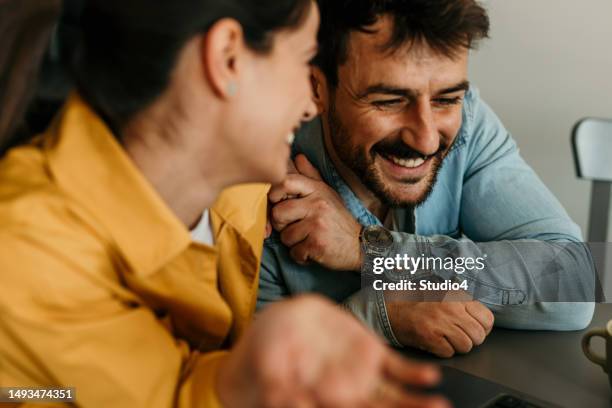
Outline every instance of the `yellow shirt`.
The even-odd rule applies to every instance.
[[[77,403],[86,407],[213,407],[219,405],[213,388],[216,370],[228,352],[223,351],[237,339],[249,323],[255,307],[261,251],[264,236],[267,185],[243,185],[226,190],[210,210],[215,248],[193,242],[189,233],[131,161],[106,126],[78,96],[72,96],[50,129],[32,144],[12,150],[0,163],[0,386],[54,386],[75,387]]]

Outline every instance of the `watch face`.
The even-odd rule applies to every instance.
[[[393,244],[393,239],[391,233],[386,229],[380,226],[370,226],[364,229],[364,239],[368,245],[379,248],[388,248]]]

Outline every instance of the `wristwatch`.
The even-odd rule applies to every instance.
[[[370,225],[368,226],[363,226],[360,235],[360,243],[367,256],[382,256],[386,255],[393,244],[393,238],[389,230],[379,225]]]

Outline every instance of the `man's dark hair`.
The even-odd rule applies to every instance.
[[[489,20],[486,10],[475,0],[318,0],[321,16],[321,23],[318,37],[319,41],[319,52],[314,63],[323,71],[331,87],[336,87],[338,83],[338,67],[347,62],[348,54],[349,36],[352,31],[370,32],[369,27],[381,17],[389,15],[393,20],[394,26],[390,40],[384,46],[385,50],[394,51],[405,46],[424,43],[441,54],[452,58],[460,48],[473,48],[479,40],[489,37]]]
[[[97,111],[115,126],[120,126],[160,95],[166,87],[180,51],[190,38],[209,29],[221,18],[233,18],[242,25],[245,41],[249,47],[258,52],[265,53],[272,47],[272,34],[278,30],[298,27],[305,18],[310,8],[311,0],[88,0],[82,18],[82,40],[75,55],[72,69],[78,90]]]

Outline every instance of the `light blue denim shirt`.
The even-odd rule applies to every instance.
[[[463,121],[458,135],[439,172],[436,184],[427,200],[414,210],[395,209],[398,230],[392,232],[395,245],[394,253],[413,251],[439,255],[441,250],[471,256],[487,253],[489,260],[497,263],[487,277],[465,276],[481,288],[479,299],[494,312],[497,326],[525,329],[571,330],[586,328],[592,317],[594,306],[592,302],[575,302],[576,297],[561,294],[578,291],[580,299],[590,300],[594,289],[592,262],[588,253],[580,244],[568,247],[567,243],[580,243],[582,239],[580,229],[569,217],[561,205],[521,157],[515,142],[495,114],[479,97],[477,90],[472,88],[466,94],[463,106]],[[361,288],[362,278],[358,273],[333,271],[316,264],[303,266],[293,261],[275,232],[264,244],[258,301],[258,307],[290,295],[305,292],[317,292],[343,304],[366,324],[393,344],[398,345],[388,319],[382,293]],[[294,146],[294,154],[303,153],[320,172],[325,181],[339,193],[347,208],[362,225],[382,224],[364,206],[338,174],[326,153],[319,118],[305,125],[298,134]],[[533,290],[549,279],[551,260],[555,271],[551,292]]]

